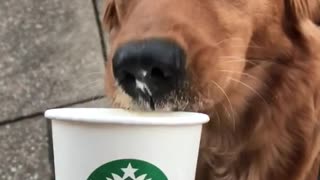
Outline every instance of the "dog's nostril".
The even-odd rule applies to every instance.
[[[124,74],[122,79],[120,80],[122,84],[123,83],[130,84],[134,84],[136,80],[135,76],[131,73],[127,72],[123,72]]]
[[[151,78],[159,80],[164,80],[170,77],[169,76],[169,75],[164,73],[160,68],[152,68],[151,72],[150,74]]]

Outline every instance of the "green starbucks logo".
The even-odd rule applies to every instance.
[[[152,164],[144,161],[132,159],[121,159],[123,160],[118,160],[107,163],[103,165],[97,169],[89,176],[88,180],[169,180],[166,176],[159,168]]]

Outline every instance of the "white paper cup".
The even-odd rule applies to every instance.
[[[45,117],[52,120],[52,132],[54,152],[55,169],[56,180],[194,180],[195,176],[201,133],[202,125],[209,121],[209,117],[204,114],[187,112],[173,112],[169,113],[151,112],[132,112],[120,109],[86,108],[66,108],[62,109],[53,109],[45,112]]]

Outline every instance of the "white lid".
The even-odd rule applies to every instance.
[[[209,116],[205,114],[192,112],[142,112],[130,111],[121,109],[97,108],[62,108],[60,109],[53,109],[45,111],[45,117],[53,120],[74,121],[92,123],[99,123],[122,124],[150,125],[184,125],[203,124],[209,122]]]

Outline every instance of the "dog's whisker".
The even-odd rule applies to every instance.
[[[258,96],[264,103],[268,104],[264,97],[254,89],[254,88],[247,84],[241,81],[230,77],[230,80],[234,81],[242,85],[250,90]]]
[[[235,71],[230,70],[226,70],[223,69],[219,70],[218,71],[229,73],[234,73],[246,76],[256,81],[263,83],[264,86],[269,87],[267,84],[260,79],[259,79],[256,77],[248,73]]]
[[[213,83],[223,94],[226,98],[226,99],[228,102],[230,107],[231,113],[228,111],[227,112],[230,118],[232,118],[234,130],[235,130],[235,125],[236,121],[235,120],[233,107],[231,102],[227,94],[224,90],[219,84],[214,81],[211,81],[211,83]]]
[[[241,58],[234,56],[223,56],[218,58],[220,59],[218,60],[223,60],[224,62],[225,63],[238,62],[242,63],[240,62],[248,63],[252,65],[257,66],[258,64],[253,61],[248,60],[243,58]]]
[[[221,123],[221,119],[219,113],[215,110],[214,114],[217,116],[218,121],[218,125],[220,128],[222,121]]]
[[[250,48],[261,49],[265,49],[265,47],[257,45],[230,45],[230,47],[234,47],[245,48]]]
[[[222,62],[227,63],[237,62],[241,63],[244,62],[242,63],[247,63],[252,65],[257,68],[259,68],[259,69],[267,74],[268,73],[266,69],[260,66],[259,66],[258,62],[246,59],[242,59],[237,57],[232,56],[228,56],[230,57],[227,57],[227,59],[223,59],[221,58],[225,58],[223,57],[220,58],[224,61]],[[270,62],[270,64],[275,64],[271,62]],[[266,62],[268,62],[267,60]]]
[[[220,47],[220,45],[221,45],[225,42],[230,41],[234,40],[232,41],[236,40],[240,40],[238,41],[243,40],[243,38],[237,37],[230,37],[232,38],[227,38],[217,42],[217,43],[214,44],[214,47]]]
[[[276,61],[275,60],[270,58],[271,59],[263,58],[265,59],[253,58],[242,58],[235,56],[222,56],[218,58],[220,58],[220,59],[225,61],[226,62],[248,62],[252,64],[253,65],[259,65],[257,64],[261,62],[266,63],[274,64],[285,65],[281,63]]]
[[[244,61],[263,61],[273,63],[275,62],[270,62],[274,59],[265,59],[251,58],[241,58],[237,56],[222,56],[219,58],[224,59],[236,60],[238,59]]]

